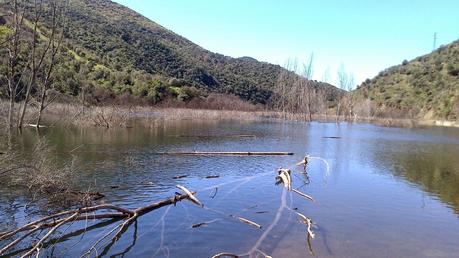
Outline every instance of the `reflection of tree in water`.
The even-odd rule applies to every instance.
[[[452,206],[455,212],[459,214],[459,163],[458,152],[453,150],[448,151],[436,148],[424,153],[397,153],[391,157],[394,167],[393,171],[398,177],[402,177],[411,182],[421,186],[426,191],[438,195],[441,200]]]

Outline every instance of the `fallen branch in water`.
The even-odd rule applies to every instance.
[[[214,197],[215,199],[215,195],[216,196],[218,191],[218,187],[216,187],[215,186],[214,191],[213,190],[209,196],[209,198],[213,199]]]
[[[223,253],[219,253],[213,256],[212,257],[212,258],[216,258],[227,257],[238,258],[239,256],[235,254],[222,252]]]
[[[311,255],[315,256],[312,246],[311,240],[314,239],[315,235],[313,231],[312,230],[313,223],[311,219],[302,214],[298,212],[294,212],[301,218],[303,223],[307,225],[307,239],[308,249]]]
[[[305,198],[311,200],[309,201],[315,202],[315,201],[312,197],[301,192],[295,189],[292,189],[292,191]]]
[[[222,219],[215,219],[210,221],[198,223],[192,225],[191,228],[196,228],[210,224],[221,220]]]
[[[240,217],[237,218],[242,222],[255,227],[261,229],[261,225],[259,225],[259,224],[247,219]]]
[[[186,193],[188,195],[188,199],[199,206],[203,207],[204,205],[196,198],[192,192],[183,186],[179,185],[176,185],[176,187],[180,189]]]
[[[303,160],[296,164],[298,166],[303,166],[303,169],[306,174],[307,172],[307,165],[308,167],[309,157],[310,159],[309,155],[306,155]]]
[[[289,152],[199,152],[195,151],[197,152],[158,152],[153,154],[160,155],[174,155],[193,156],[277,156],[292,155],[295,153]]]
[[[171,179],[180,179],[188,177],[188,175],[177,175],[179,176],[175,176]]]
[[[119,228],[113,239],[116,241],[122,232],[133,222],[140,216],[147,213],[162,207],[176,203],[181,200],[188,199],[194,202],[197,200],[194,196],[195,193],[190,191],[184,187],[182,187],[185,193],[186,194],[177,194],[164,200],[157,202],[132,210],[127,209],[114,205],[106,204],[65,211],[50,215],[31,222],[17,229],[10,231],[0,233],[0,241],[7,240],[23,232],[26,232],[5,246],[0,251],[0,255],[3,255],[7,251],[14,247],[28,237],[39,231],[49,229],[47,233],[42,237],[40,239],[24,256],[30,256],[36,252],[43,244],[57,229],[63,225],[71,222],[92,219],[122,219],[126,220],[115,228]],[[94,246],[84,254],[89,255],[96,248]],[[115,211],[116,212],[93,213],[101,210]],[[116,230],[111,230],[110,234],[114,232]]]

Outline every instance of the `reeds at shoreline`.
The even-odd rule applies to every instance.
[[[91,106],[89,107],[75,103],[52,103],[46,110],[44,115],[47,126],[101,127],[108,128],[147,127],[151,127],[159,122],[179,120],[228,120],[251,121],[281,120],[294,121],[308,121],[309,117],[305,114],[299,113],[286,113],[270,110],[250,111],[228,110],[196,109],[147,106],[123,106],[119,105],[97,106]],[[324,122],[359,122],[370,123],[382,126],[395,127],[415,127],[421,125],[443,125],[430,121],[420,121],[412,119],[368,117],[357,117],[350,119],[346,119],[342,116],[338,119],[333,115],[322,115],[316,114],[312,116],[313,121]],[[0,125],[5,121],[6,109],[7,102],[2,102],[0,105]],[[31,108],[26,117],[26,121],[34,121],[35,110]],[[453,122],[452,126],[459,126]]]

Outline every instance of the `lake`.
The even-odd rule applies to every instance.
[[[202,121],[161,122],[151,128],[114,129],[109,130],[92,128],[72,129],[50,128],[44,131],[60,160],[66,163],[76,157],[77,169],[71,180],[82,189],[90,187],[107,195],[102,201],[128,208],[136,208],[175,195],[177,183],[195,191],[204,209],[186,200],[142,215],[114,244],[108,238],[99,244],[92,256],[157,257],[209,257],[223,251],[241,255],[257,249],[273,257],[312,257],[307,240],[307,226],[300,221],[296,211],[308,216],[314,223],[315,238],[311,242],[312,251],[318,257],[459,257],[459,130],[450,128],[419,128],[411,129],[389,128],[366,124],[351,124],[288,122]],[[85,253],[95,241],[111,230],[118,223],[86,221],[59,229],[64,236],[40,253],[60,257],[78,257]],[[26,223],[46,212],[42,202],[30,202],[30,197],[25,190],[7,186],[4,181],[0,186],[0,231]],[[294,152],[293,156],[170,156],[157,154],[168,151],[277,151]],[[275,184],[277,172],[280,167],[292,169],[292,187],[315,198],[312,202]],[[32,129],[14,140],[27,152],[38,136]],[[308,166],[308,179],[300,167],[294,166],[306,155],[313,156]],[[242,217],[262,225],[260,229],[239,221],[236,217]],[[204,222],[209,223],[198,227],[191,226]]]

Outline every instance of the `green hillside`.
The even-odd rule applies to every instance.
[[[371,100],[375,111],[373,113],[378,116],[386,116],[390,115],[422,119],[444,119],[455,120],[459,118],[459,40],[452,43],[441,47],[429,54],[418,57],[410,61],[405,61],[400,65],[395,66],[379,73],[379,75],[372,79],[368,79],[358,87],[354,94],[358,96],[361,102],[366,99]]]
[[[57,90],[70,95],[77,96],[83,93],[93,99],[103,101],[113,95],[131,95],[155,104],[168,96],[176,97],[181,100],[186,100],[212,92],[233,94],[251,102],[265,104],[269,100],[280,73],[285,70],[280,66],[258,61],[249,57],[235,58],[225,56],[208,51],[188,40],[172,32],[125,7],[107,0],[71,0],[66,14],[67,22],[65,33],[65,43],[60,54],[55,74],[54,85]],[[329,99],[333,99],[336,88],[328,84],[314,83],[317,87],[326,88],[330,93]],[[40,28],[45,38],[51,22],[49,13]]]

